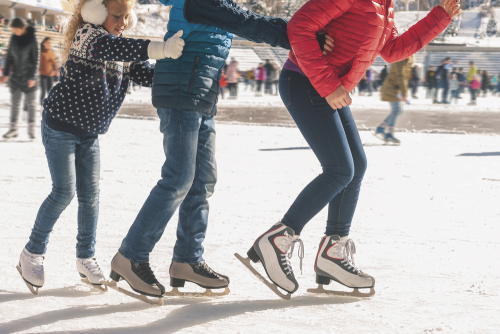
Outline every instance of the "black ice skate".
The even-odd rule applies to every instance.
[[[284,299],[290,299],[291,295],[298,289],[298,284],[294,276],[289,260],[292,255],[295,242],[299,242],[299,257],[302,261],[303,255],[303,246],[302,242],[292,229],[279,222],[257,239],[251,249],[247,252],[248,258],[244,258],[236,252],[235,256],[260,280],[277,295]],[[264,268],[268,277],[274,284],[268,281],[250,264],[250,260],[256,263],[260,261]],[[281,292],[278,287],[286,291],[287,295]]]
[[[323,237],[320,243],[318,252],[315,263],[316,281],[319,285],[317,289],[308,289],[307,292],[316,293],[321,293],[344,296],[367,297],[372,297],[375,293],[374,287],[375,283],[375,279],[355,267],[353,256],[356,252],[354,242],[346,237],[341,238],[336,235]],[[330,285],[331,279],[347,287],[354,288],[354,291],[349,292],[325,290],[322,285]],[[358,290],[361,288],[369,288],[371,292],[363,293]]]
[[[204,261],[196,265],[183,263],[172,262],[169,272],[170,272],[170,284],[173,289],[169,292],[165,293],[165,295],[174,296],[193,296],[197,297],[206,296],[210,297],[223,296],[229,294],[230,291],[228,287],[229,283],[229,279],[227,276],[219,274],[213,271]],[[181,292],[177,289],[184,286],[186,282],[191,282],[207,290],[202,293]],[[212,289],[224,289],[224,291],[216,293],[212,292]]]
[[[153,305],[163,305],[163,296],[165,292],[164,286],[159,283],[149,265],[149,263],[135,263],[125,258],[119,253],[117,253],[111,263],[110,281],[106,282],[106,285],[115,290],[131,297]],[[118,286],[117,283],[122,279],[126,281],[129,285],[138,295],[131,292]],[[155,297],[159,299],[156,302],[149,299],[145,296]]]

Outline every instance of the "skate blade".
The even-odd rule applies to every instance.
[[[375,137],[383,141],[384,142],[386,142],[385,138],[383,134],[376,133],[372,133],[374,137]]]
[[[227,295],[231,292],[230,291],[228,287],[225,287],[225,290],[222,292],[213,292],[212,289],[206,289],[205,292],[201,293],[193,292],[183,292],[179,291],[177,287],[174,287],[170,292],[166,292],[165,295],[170,296],[174,296],[195,297],[218,297]]]
[[[128,296],[146,303],[151,304],[149,305],[163,306],[163,297],[158,297],[158,300],[156,301],[149,299],[147,296],[131,292],[118,286],[116,281],[112,280],[107,281],[103,283],[112,289]]]
[[[87,277],[81,279],[81,282],[91,287],[92,288],[96,289],[100,291],[107,292],[108,290],[108,288],[106,284],[105,285],[105,281],[101,281],[101,284],[93,284],[89,281]]]
[[[38,292],[39,288],[37,287],[35,287],[30,284],[26,281],[22,275],[22,270],[20,266],[18,265],[16,265],[16,267],[19,273],[23,279],[24,282],[32,293],[35,295],[38,295]],[[36,288],[36,290],[34,289]]]
[[[266,279],[254,268],[253,267],[250,262],[250,258],[244,258],[240,255],[238,253],[234,253],[235,257],[244,265],[263,283],[278,296],[283,299],[288,300],[292,297],[290,293],[285,294],[283,293],[279,290],[277,285],[273,283],[271,283]]]
[[[372,287],[368,293],[364,293],[359,291],[359,288],[354,288],[353,292],[339,291],[329,290],[325,290],[322,284],[319,284],[317,289],[307,289],[307,292],[312,293],[320,294],[333,295],[340,296],[359,297],[364,298],[369,297],[373,297],[371,296],[375,295],[375,291],[373,287]]]

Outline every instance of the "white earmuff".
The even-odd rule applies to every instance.
[[[82,7],[81,12],[82,17],[85,22],[94,24],[95,25],[101,25],[107,20],[108,13],[107,9],[102,0],[87,0]]]

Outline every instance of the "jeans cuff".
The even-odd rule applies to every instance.
[[[193,265],[196,265],[204,261],[205,260],[201,257],[195,259],[187,260],[174,256],[173,255],[172,262],[181,263],[185,263]]]
[[[133,256],[125,251],[124,251],[122,247],[120,247],[120,249],[118,251],[121,255],[130,261],[136,263],[149,263],[149,257],[145,259],[143,259],[137,258]]]

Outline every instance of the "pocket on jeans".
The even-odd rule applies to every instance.
[[[160,132],[164,132],[168,127],[170,123],[171,115],[171,109],[169,108],[158,108],[157,111],[158,116],[160,119]]]
[[[279,79],[279,92],[283,103],[284,103],[285,107],[289,107],[290,106],[292,102],[291,95],[291,77],[287,76],[281,76]]]

